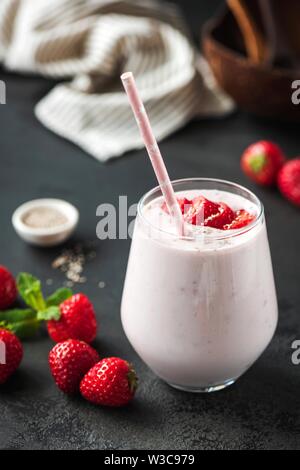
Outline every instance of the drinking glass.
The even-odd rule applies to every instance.
[[[263,206],[252,192],[234,183],[215,179],[192,178],[174,181],[173,185],[175,192],[200,191],[227,192],[233,199],[240,195],[255,207],[256,217],[249,225],[240,229],[227,231],[211,230],[207,233],[200,227],[197,235],[180,236],[155,224],[147,217],[147,209],[154,200],[163,196],[159,187],[153,189],[143,196],[139,204],[132,241],[121,307],[121,317],[124,330],[130,342],[143,361],[161,378],[174,387],[191,392],[209,392],[222,389],[234,383],[259,357],[272,339],[277,323],[278,316],[276,295]]]

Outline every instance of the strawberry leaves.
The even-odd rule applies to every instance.
[[[61,316],[59,307],[54,305],[48,307],[44,310],[38,312],[37,315],[38,320],[42,320],[47,321],[54,320],[58,321],[60,319],[60,315]]]
[[[13,322],[17,322],[22,321],[26,319],[30,319],[34,318],[35,314],[35,312],[31,309],[16,309],[18,308],[4,311],[0,311],[0,322],[9,322],[7,323]]]
[[[46,304],[42,293],[41,286],[41,282],[36,278],[30,274],[25,272],[18,274],[17,281],[17,288],[19,293],[23,299],[26,304],[27,305],[37,311],[42,310],[46,308]]]
[[[28,273],[22,272],[17,276],[17,289],[27,308],[23,308],[0,311],[0,327],[3,327],[13,332],[21,338],[33,336],[38,330],[42,321],[56,320],[60,320],[60,304],[72,296],[73,292],[67,288],[59,288],[51,295],[45,299],[43,295],[40,280]]]
[[[50,296],[46,300],[46,307],[42,310],[38,311],[37,316],[38,320],[42,320],[47,321],[54,320],[58,321],[61,315],[60,312],[59,305],[66,300],[72,296],[73,294],[72,290],[67,288],[59,288]]]
[[[63,302],[72,296],[73,294],[72,290],[68,288],[59,288],[50,296],[46,299],[46,303],[47,307],[54,306],[58,306]]]
[[[35,312],[31,309],[10,309],[12,310],[0,311],[0,326],[7,329],[11,331],[21,338],[25,338],[33,336],[37,331],[40,325]]]
[[[47,321],[54,320],[58,321],[61,315],[60,312],[59,305],[66,300],[72,296],[73,294],[72,290],[67,288],[59,288],[50,296],[46,300],[46,307],[42,310],[38,311],[37,316],[38,320],[42,320]]]

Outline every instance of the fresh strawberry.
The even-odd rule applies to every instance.
[[[26,304],[30,309],[33,316],[27,319],[38,324],[43,321],[46,321],[50,337],[56,342],[60,342],[69,339],[77,339],[89,343],[93,341],[96,335],[97,325],[95,314],[93,306],[87,297],[82,294],[73,295],[72,291],[67,288],[59,288],[47,298],[44,297],[39,279],[28,273],[23,272],[18,275],[17,282],[18,292]],[[22,316],[22,312],[18,316],[19,321]],[[12,329],[15,326],[11,325]]]
[[[278,175],[278,185],[279,189],[285,198],[286,198],[291,202],[297,206],[300,206],[300,157],[289,161],[282,167]]]
[[[241,158],[241,168],[248,177],[259,184],[268,186],[273,185],[276,181],[277,175],[285,160],[285,155],[279,146],[269,141],[260,141],[249,146],[244,152]]]
[[[224,230],[228,230],[239,229],[244,227],[250,224],[255,218],[255,216],[247,212],[247,211],[243,209],[238,211],[235,214],[234,219],[231,223],[227,224],[223,227]]]
[[[253,220],[253,216],[243,210],[239,211],[235,213],[228,205],[222,202],[216,203],[205,198],[205,197],[201,195],[196,197],[191,201],[186,198],[178,199],[184,218],[185,222],[194,225],[205,226],[222,230],[236,229],[248,225]],[[163,210],[168,211],[165,202],[162,206]]]
[[[207,199],[203,196],[196,196],[192,201],[192,206],[186,214],[186,221],[191,224],[196,225],[205,225],[205,221],[210,217],[215,214],[219,211],[219,204],[213,202]]]
[[[201,210],[203,213],[204,219],[206,219],[218,212],[219,208],[219,204],[211,201],[207,199],[203,196],[196,196],[192,201],[193,206],[197,212]]]
[[[10,376],[14,373],[19,366],[22,360],[23,356],[23,348],[21,343],[19,339],[11,332],[3,328],[0,328],[0,384],[5,383]]]
[[[15,279],[12,275],[5,267],[0,265],[0,310],[5,309],[11,306],[15,302],[17,295],[17,291]]]
[[[55,345],[49,354],[49,364],[52,375],[58,388],[67,394],[72,394],[78,392],[81,380],[84,376],[100,359],[100,358],[96,350],[83,341],[72,339],[70,339]]]
[[[204,225],[207,226],[218,229],[223,230],[225,225],[230,224],[233,220],[235,216],[234,212],[232,210],[229,206],[222,202],[218,204],[219,207],[218,212],[212,215],[206,219]]]
[[[60,342],[69,339],[78,339],[90,343],[95,339],[97,330],[97,325],[94,308],[92,304],[86,296],[82,294],[76,294],[59,305],[60,315],[58,320],[51,320],[47,322],[48,332],[53,341]]]
[[[80,391],[83,397],[94,404],[108,406],[117,407],[126,405],[134,397],[137,386],[137,382],[138,380],[135,371],[127,361],[114,357],[103,359],[90,370],[85,376],[81,382],[80,387]]]

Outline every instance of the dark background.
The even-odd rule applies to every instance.
[[[232,388],[210,395],[192,395],[173,390],[158,379],[143,365],[130,346],[122,330],[119,309],[130,241],[97,241],[97,257],[85,268],[88,281],[82,288],[94,303],[101,326],[96,344],[102,356],[119,355],[133,362],[140,377],[140,388],[135,400],[128,408],[114,410],[94,407],[79,398],[68,398],[58,391],[49,373],[47,356],[52,344],[45,333],[25,345],[25,357],[21,368],[9,382],[0,388],[0,449],[7,449],[204,449],[300,449],[300,368],[291,364],[291,342],[300,337],[299,241],[300,225],[300,211],[288,204],[276,191],[258,188],[248,181],[239,169],[240,153],[249,143],[263,138],[276,140],[291,157],[300,153],[299,129],[296,125],[266,121],[238,112],[228,118],[193,122],[163,142],[161,148],[172,178],[207,176],[228,179],[245,185],[256,192],[265,205],[280,308],[279,325],[274,340],[260,359]],[[141,195],[156,184],[152,169],[144,151],[133,152],[106,165],[101,164],[75,146],[48,131],[33,116],[34,105],[53,87],[54,82],[34,77],[23,77],[1,71],[1,77],[7,84],[7,105],[0,107],[0,263],[8,266],[14,274],[25,270],[33,273],[44,281],[51,277],[54,281],[53,289],[64,282],[63,274],[52,270],[51,263],[61,249],[39,249],[30,247],[18,238],[11,225],[11,214],[21,202],[39,197],[56,197],[68,199],[80,209],[81,218],[75,241],[95,240],[96,206],[104,201],[117,204],[119,195],[128,195],[129,204],[137,202]],[[177,1],[181,4],[197,41],[201,24],[212,15],[219,1]],[[98,289],[99,280],[107,283],[104,289]]]

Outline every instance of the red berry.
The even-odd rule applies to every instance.
[[[94,404],[108,406],[117,407],[126,405],[134,397],[137,386],[137,377],[135,371],[127,361],[114,357],[109,358],[103,359],[90,370],[85,376],[81,382],[80,387],[80,391],[83,397]]]
[[[247,212],[247,211],[243,209],[238,211],[235,214],[234,220],[230,223],[224,226],[224,230],[240,229],[250,224],[255,218],[255,216]]]
[[[97,325],[94,308],[92,304],[86,296],[82,294],[76,294],[62,303],[60,306],[60,310],[61,316],[59,320],[51,320],[47,322],[48,332],[53,341],[58,342],[64,341],[68,339],[78,339],[90,343],[95,339],[97,330]]]
[[[291,202],[297,206],[300,206],[300,157],[289,161],[283,166],[278,175],[278,186],[280,190],[284,197],[285,197]]]
[[[276,181],[277,175],[285,160],[285,156],[280,147],[273,143],[268,141],[260,141],[249,146],[244,152],[241,158],[241,168],[248,177],[257,183],[263,185],[273,185]]]
[[[11,306],[15,302],[17,295],[17,291],[15,279],[12,275],[5,267],[0,265],[0,310],[5,309]]]
[[[181,210],[184,215],[185,222],[189,223],[189,224],[206,226],[222,230],[236,229],[241,228],[251,223],[254,218],[255,217],[244,210],[242,210],[235,212],[226,204],[222,202],[216,203],[207,199],[203,196],[197,196],[191,201],[186,198],[177,199],[181,208]],[[165,203],[164,203],[161,208],[167,212],[169,212]]]
[[[51,372],[57,386],[65,393],[70,394],[78,392],[81,380],[84,376],[100,359],[96,350],[83,341],[72,339],[70,339],[55,345],[49,354],[49,364]]]
[[[23,356],[23,348],[21,343],[19,339],[11,332],[5,329],[0,328],[0,384],[5,383],[10,376],[14,373],[19,366],[22,360]]]
[[[192,206],[186,214],[186,221],[191,224],[196,225],[206,225],[205,222],[208,218],[217,213],[219,209],[219,204],[213,202],[207,199],[203,196],[196,196],[192,201]]]
[[[205,226],[207,226],[215,228],[222,230],[226,225],[231,223],[233,220],[235,215],[231,208],[227,205],[226,204],[221,202],[218,206],[219,206],[218,212],[214,214],[205,220]]]

